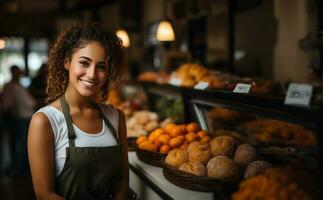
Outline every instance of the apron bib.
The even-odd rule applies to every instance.
[[[106,125],[108,126],[117,142],[117,146],[99,147],[75,147],[75,141],[76,135],[74,131],[68,105],[64,96],[60,98],[62,108],[68,129],[68,133],[69,147],[66,148],[66,160],[62,171],[55,181],[56,191],[58,194],[69,200],[100,200],[112,198],[116,180],[119,180],[121,176],[121,170],[122,163],[121,156],[121,147],[116,131],[108,120],[99,106],[93,102],[93,104],[98,111],[101,118],[103,118]]]

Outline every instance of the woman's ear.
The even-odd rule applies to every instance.
[[[64,67],[68,72],[70,65],[69,59],[65,58],[64,61]]]

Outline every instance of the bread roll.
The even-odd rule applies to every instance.
[[[201,163],[205,165],[206,165],[211,158],[211,154],[209,148],[205,149],[196,149],[192,151],[188,152],[188,158],[190,162],[195,163]]]
[[[244,178],[246,179],[259,174],[263,172],[267,169],[272,167],[272,164],[266,161],[254,161],[250,163],[247,167],[245,171]]]
[[[237,147],[236,152],[235,150],[234,161],[235,161],[243,167],[247,167],[248,164],[257,159],[257,152],[255,148],[252,145],[248,144],[245,143]]]
[[[203,164],[199,163],[186,162],[182,164],[179,168],[179,170],[180,170],[190,173],[194,174],[198,176],[206,176],[206,171],[207,171],[205,166]]]
[[[223,156],[232,157],[233,154],[235,149],[235,141],[233,137],[227,136],[217,136],[210,141],[210,148],[212,156]]]
[[[177,168],[185,162],[189,161],[188,160],[188,156],[186,150],[182,149],[172,149],[168,154],[165,160],[166,163],[172,166]]]
[[[208,162],[207,167],[207,176],[212,178],[221,179],[235,179],[239,178],[240,174],[240,170],[239,166],[236,162],[229,158],[224,156],[217,156],[215,157],[214,157]]]

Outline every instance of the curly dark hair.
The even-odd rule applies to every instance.
[[[106,100],[107,98],[108,89],[111,83],[119,81],[125,69],[124,60],[124,49],[122,45],[122,41],[114,33],[105,33],[101,25],[99,24],[90,24],[88,25],[72,25],[60,34],[50,50],[49,54],[49,58],[47,80],[47,86],[46,91],[48,96],[46,100],[49,103],[57,99],[64,94],[68,84],[68,71],[64,67],[64,60],[67,59],[71,60],[73,53],[79,49],[85,46],[88,42],[93,41],[99,42],[104,48],[107,56],[108,69],[108,79],[104,85],[99,95],[99,100]]]

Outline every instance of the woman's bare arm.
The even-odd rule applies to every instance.
[[[28,154],[31,172],[33,184],[34,189],[37,200],[60,200],[64,199],[64,198],[55,193],[55,179],[54,156],[54,136],[51,125],[48,119],[45,114],[40,112],[35,114],[32,118],[30,124],[28,135]]]
[[[118,124],[119,130],[119,138],[122,149],[122,175],[123,179],[119,181],[118,187],[114,199],[119,200],[129,199],[128,198],[129,178],[129,172],[128,153],[127,135],[126,128],[126,122],[124,113],[118,109],[119,113],[119,126]]]

